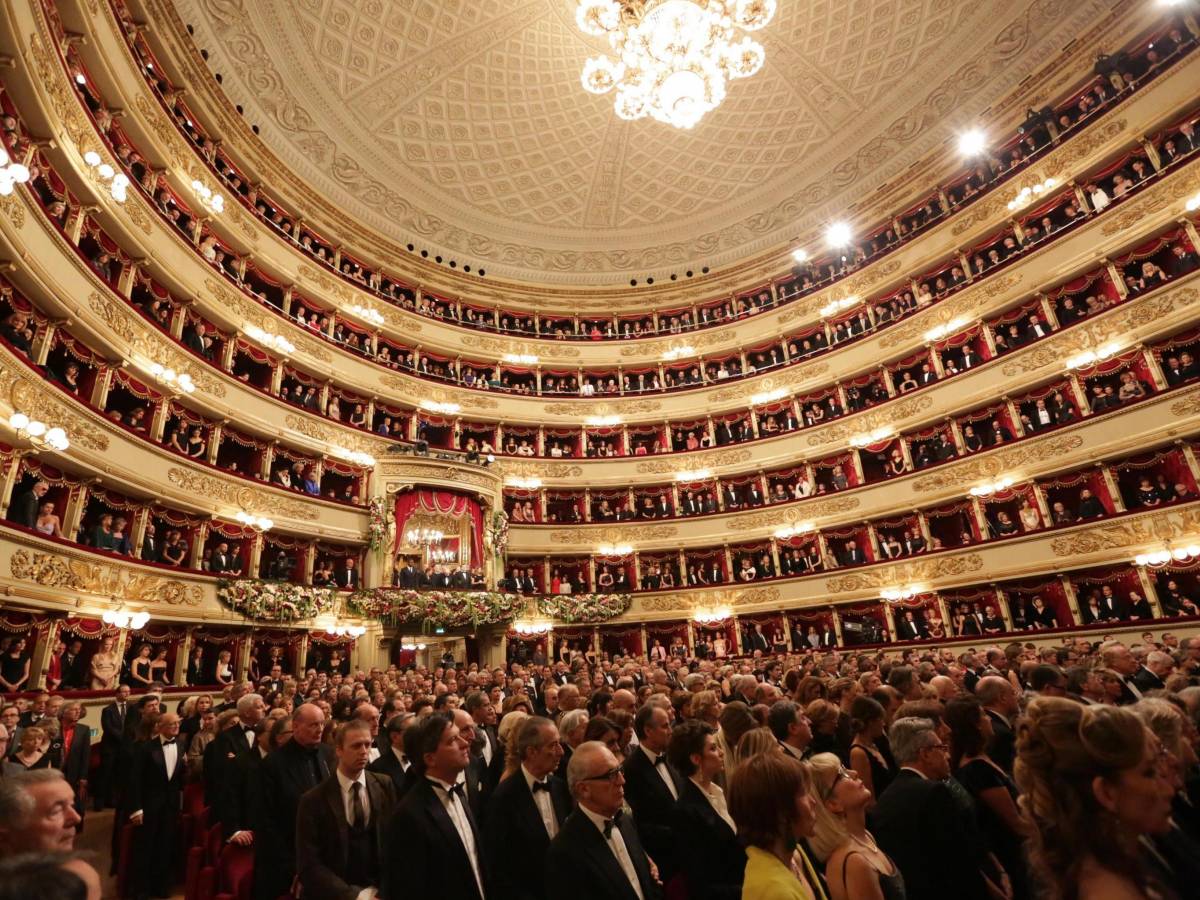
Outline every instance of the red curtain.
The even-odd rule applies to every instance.
[[[396,544],[393,550],[394,555],[403,543],[406,523],[411,516],[419,512],[425,512],[458,517],[469,515],[471,523],[471,557],[473,565],[482,565],[484,559],[482,511],[477,500],[447,491],[427,489],[420,489],[398,495],[396,500],[395,515],[397,526]]]

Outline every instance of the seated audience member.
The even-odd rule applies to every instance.
[[[1159,745],[1133,711],[1101,706],[1087,706],[1065,699],[1042,697],[1030,703],[1019,733],[1016,777],[1034,832],[1027,845],[1034,876],[1052,895],[1066,897],[1147,898],[1185,896],[1194,893],[1195,884],[1186,885],[1184,895],[1173,892],[1165,865],[1138,840],[1169,831],[1173,790],[1158,761]]]
[[[729,805],[740,840],[745,845],[747,858],[742,893],[743,900],[825,900],[827,895],[821,880],[800,843],[813,837],[815,825],[815,805],[812,795],[812,777],[809,765],[780,752],[755,755],[730,774],[729,781]]]
[[[737,900],[741,895],[747,854],[737,843],[736,827],[729,813],[724,792],[712,779],[724,769],[724,761],[715,738],[716,730],[713,725],[689,719],[673,730],[667,752],[669,761],[686,779],[682,794],[674,809],[672,822],[675,838],[675,855],[689,900]]]
[[[584,742],[572,753],[567,772],[568,784],[577,806],[550,844],[546,859],[545,875],[547,900],[659,900],[662,895],[657,870],[643,849],[634,823],[623,813],[624,775],[616,757],[600,742]]]
[[[825,879],[832,900],[896,900],[906,897],[903,876],[894,863],[879,847],[867,828],[867,809],[874,802],[871,793],[851,769],[846,769],[834,754],[818,754],[809,761],[812,772],[812,789],[816,823],[810,845],[816,858],[824,862]]]
[[[983,848],[974,839],[974,810],[965,808],[946,782],[950,775],[948,751],[930,719],[912,717],[898,718],[889,729],[889,744],[900,771],[880,797],[871,820],[880,849],[889,855],[903,875],[907,897],[918,898],[981,898],[1006,895],[997,882],[990,887],[1000,893],[992,894],[984,870]]]

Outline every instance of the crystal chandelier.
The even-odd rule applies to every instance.
[[[598,56],[587,59],[582,70],[582,86],[591,93],[602,94],[615,90],[615,111],[621,118],[633,120],[648,116],[678,128],[692,128],[724,99],[727,80],[753,76],[762,66],[766,55],[761,45],[741,32],[756,31],[769,23],[775,14],[776,0],[580,0],[576,12],[577,25],[588,35],[607,36],[614,56]]]

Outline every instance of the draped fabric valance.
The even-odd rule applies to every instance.
[[[416,552],[421,548],[408,544],[407,532],[415,527],[439,530],[444,534],[447,549],[458,551],[458,559],[466,566],[479,565],[484,558],[482,510],[478,501],[465,495],[434,489],[418,489],[397,495],[395,508],[396,540],[393,554]]]

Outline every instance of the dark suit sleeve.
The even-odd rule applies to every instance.
[[[295,844],[295,857],[297,861],[297,874],[304,894],[328,900],[354,900],[364,886],[350,885],[326,864],[326,857],[333,839],[330,833],[337,826],[330,819],[324,796],[324,785],[319,785],[302,796],[297,809]]]
[[[414,897],[430,897],[440,892],[444,879],[430,868],[431,859],[425,848],[425,831],[415,817],[415,807],[403,802],[385,826],[382,845],[383,849],[380,893],[382,900],[407,900]]]
[[[936,885],[935,897],[983,897],[985,893],[983,877],[978,866],[977,849],[971,842],[969,830],[960,826],[963,815],[949,789],[939,783],[934,790],[929,791],[923,808],[914,820],[922,822],[929,833],[928,846],[945,849],[938,853],[938,864],[930,866],[931,884]]]
[[[495,895],[513,900],[534,900],[541,895],[527,884],[531,880],[529,850],[524,846],[516,818],[518,812],[516,792],[506,785],[501,785],[488,808],[488,814],[484,822],[482,847],[488,878],[488,886]],[[511,777],[524,777],[519,774]]]
[[[728,871],[732,848],[723,846],[720,837],[698,812],[681,802],[674,810],[672,821],[674,834],[676,859],[686,879],[688,900],[740,900],[742,893],[742,876],[744,869],[744,853],[735,845],[732,849],[742,856],[742,868],[736,872],[737,882],[729,881],[734,872]]]

